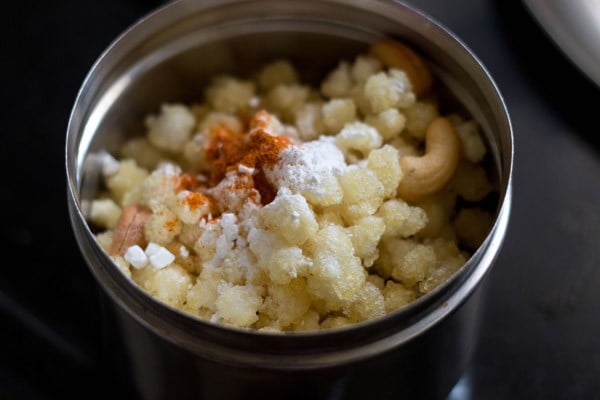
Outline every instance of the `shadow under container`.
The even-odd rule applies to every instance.
[[[476,347],[486,285],[485,279],[501,248],[510,215],[513,148],[511,122],[502,98],[491,76],[472,52],[442,25],[404,3],[372,0],[328,0],[202,1],[183,0],[172,2],[141,19],[112,43],[93,66],[81,88],[73,108],[67,134],[66,159],[69,210],[76,238],[86,263],[114,307],[132,367],[132,376],[143,399],[205,399],[270,398],[285,399],[445,398],[467,366]],[[439,86],[453,94],[455,102],[479,122],[491,154],[491,169],[498,183],[499,194],[494,223],[482,245],[462,268],[443,285],[404,308],[381,318],[340,329],[307,333],[260,333],[223,327],[196,319],[153,299],[124,276],[97,243],[81,209],[82,201],[92,199],[98,187],[99,168],[86,156],[100,150],[116,151],[125,139],[143,131],[143,117],[157,109],[162,101],[195,101],[210,77],[217,73],[245,75],[272,59],[286,57],[297,66],[303,81],[316,83],[342,59],[351,59],[381,37],[399,38],[420,52],[432,68]]]

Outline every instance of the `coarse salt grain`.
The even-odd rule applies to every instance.
[[[252,168],[242,164],[239,164],[238,167],[238,172],[243,173],[247,173],[251,175],[253,175],[255,171],[255,168]]]
[[[148,257],[140,246],[135,245],[128,248],[123,256],[125,260],[131,264],[134,268],[139,269],[145,267],[148,263]]]
[[[156,253],[149,257],[150,264],[157,269],[161,269],[169,265],[175,260],[175,256],[166,249],[162,247]]]
[[[150,242],[146,248],[145,253],[148,258],[151,265],[156,269],[161,269],[169,265],[175,260],[175,256],[165,248],[155,243]]]
[[[180,256],[186,258],[187,256],[188,258],[190,254],[188,249],[183,245],[179,247],[179,250]]]
[[[146,245],[145,254],[149,257],[158,252],[161,247],[161,246],[153,242],[149,242],[147,246]]]

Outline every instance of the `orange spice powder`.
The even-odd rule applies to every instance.
[[[185,202],[190,209],[191,210],[195,210],[203,206],[208,205],[209,208],[213,202],[212,199],[199,192],[190,192],[185,198]]]
[[[208,142],[205,148],[206,158],[211,164],[211,180],[213,185],[221,180],[227,170],[237,169],[240,164],[250,168],[260,168],[264,166],[272,166],[278,161],[280,152],[291,144],[291,139],[281,136],[273,136],[266,132],[268,121],[271,117],[266,111],[262,110],[255,114],[250,123],[250,133],[238,133],[230,131],[225,125],[220,124],[212,128]]]
[[[265,167],[272,167],[278,162],[281,151],[293,143],[291,139],[283,136],[272,136],[267,130],[272,117],[268,112],[261,110],[256,113],[249,122],[250,128],[248,133],[238,133],[230,131],[225,125],[220,124],[212,128],[208,142],[205,147],[206,159],[211,163],[210,184],[215,185],[223,179],[227,171],[238,170],[240,165],[250,168],[257,169],[255,176],[250,179],[240,179],[238,184],[243,186],[236,189],[247,189],[250,197],[254,189],[261,194],[261,203],[266,204],[274,199],[275,195],[274,190],[267,181],[262,170]],[[242,175],[247,173],[237,172]]]
[[[195,177],[191,175],[186,173],[182,173],[181,175],[176,178],[177,179],[175,189],[176,191],[189,190],[196,190],[202,186],[202,183]]]

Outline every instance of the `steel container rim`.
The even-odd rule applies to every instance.
[[[460,271],[442,286],[403,309],[372,321],[352,325],[348,328],[306,333],[278,334],[223,327],[190,317],[151,298],[122,275],[96,242],[85,220],[80,203],[80,179],[82,155],[80,145],[82,128],[89,116],[102,81],[115,66],[120,59],[146,38],[192,13],[200,13],[215,8],[260,2],[257,0],[237,0],[196,2],[189,0],[178,0],[158,8],[133,24],[108,46],[92,66],[78,92],[69,118],[65,151],[65,164],[68,186],[67,200],[71,222],[79,248],[93,276],[115,304],[142,325],[162,338],[199,356],[233,364],[251,365],[279,369],[300,369],[317,368],[324,365],[350,363],[392,351],[396,348],[410,344],[411,340],[427,331],[451,314],[458,311],[488,273],[498,255],[505,237],[509,221],[512,197],[513,141],[512,125],[505,102],[492,76],[473,52],[445,26],[411,5],[397,1],[363,0],[357,2],[350,0],[310,0],[305,3],[326,4],[342,7],[357,7],[374,12],[388,12],[391,17],[414,18],[416,29],[433,31],[479,75],[478,83],[486,89],[498,124],[502,142],[498,144],[501,181],[499,205],[495,222],[484,242]]]

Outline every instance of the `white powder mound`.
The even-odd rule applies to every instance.
[[[273,169],[265,169],[265,174],[272,185],[278,188],[287,188],[293,193],[303,193],[308,192],[317,193],[321,190],[322,182],[327,178],[340,175],[347,168],[342,151],[335,145],[333,137],[322,136],[318,139],[298,145],[289,146],[281,152],[279,161]]]

